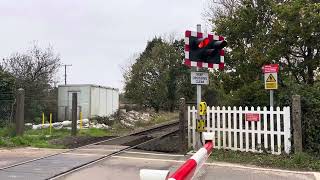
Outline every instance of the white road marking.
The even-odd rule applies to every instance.
[[[125,151],[125,153],[134,154],[150,155],[158,156],[162,156],[175,157],[184,157],[184,155],[172,154],[155,153],[140,152],[130,151]]]
[[[318,172],[314,172],[314,175],[316,180],[320,180],[320,173]]]

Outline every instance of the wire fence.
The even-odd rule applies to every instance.
[[[25,97],[25,102],[24,117],[25,123],[28,123],[41,124],[42,120],[42,115],[44,115],[46,123],[47,122],[49,121],[49,115],[52,114],[52,122],[57,122],[58,120],[58,111],[57,102],[56,98],[46,97],[41,99],[28,96]]]
[[[52,114],[52,121],[54,122],[58,121],[58,115],[57,98],[54,96],[39,96],[36,94],[26,94],[25,96],[24,107],[24,122],[27,123],[33,123],[37,124],[41,123],[42,119],[42,114],[44,114],[46,122],[47,121],[48,121],[49,114]],[[16,96],[15,92],[0,92],[0,128],[2,127],[6,127],[13,123],[14,123],[15,119],[16,103]]]
[[[12,92],[0,92],[0,127],[5,127],[13,123],[15,112],[15,102],[16,102],[14,93]]]

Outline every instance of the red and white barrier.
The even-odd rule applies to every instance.
[[[188,160],[172,175],[170,176],[169,180],[187,180],[191,179],[202,166],[205,162],[212,151],[213,145],[212,141],[206,143],[203,148],[200,149]]]
[[[204,164],[211,153],[213,148],[213,139],[214,137],[212,133],[203,133],[203,138],[205,142],[206,142],[204,146],[200,149],[189,159],[181,166],[170,176],[169,175],[169,179],[167,177],[162,179],[162,180],[188,180],[192,179],[192,178],[202,166]],[[140,173],[140,180],[155,180],[152,176],[147,174],[153,174],[159,173],[159,171],[155,170],[154,169],[154,173],[152,170],[147,173],[146,172],[145,170],[141,170]]]

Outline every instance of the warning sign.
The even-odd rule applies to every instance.
[[[254,113],[246,113],[245,115],[246,121],[259,121],[260,119],[260,114]]]
[[[277,73],[265,73],[265,89],[271,90],[274,89],[278,89],[278,86]]]
[[[270,74],[267,79],[266,82],[276,82],[276,80],[272,74]]]

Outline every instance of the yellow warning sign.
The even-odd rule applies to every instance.
[[[201,103],[200,101],[199,107],[200,105],[199,110],[199,115],[201,115],[202,116],[207,114],[207,106],[206,102],[202,101]]]
[[[279,89],[278,88],[277,73],[265,73],[265,89],[271,90],[275,89]]]
[[[206,122],[204,119],[199,119],[201,120],[197,120],[197,127],[196,131],[199,132],[205,132],[206,130],[205,126],[206,127],[205,121]]]
[[[270,74],[267,79],[266,82],[276,82],[276,80],[272,74]]]

